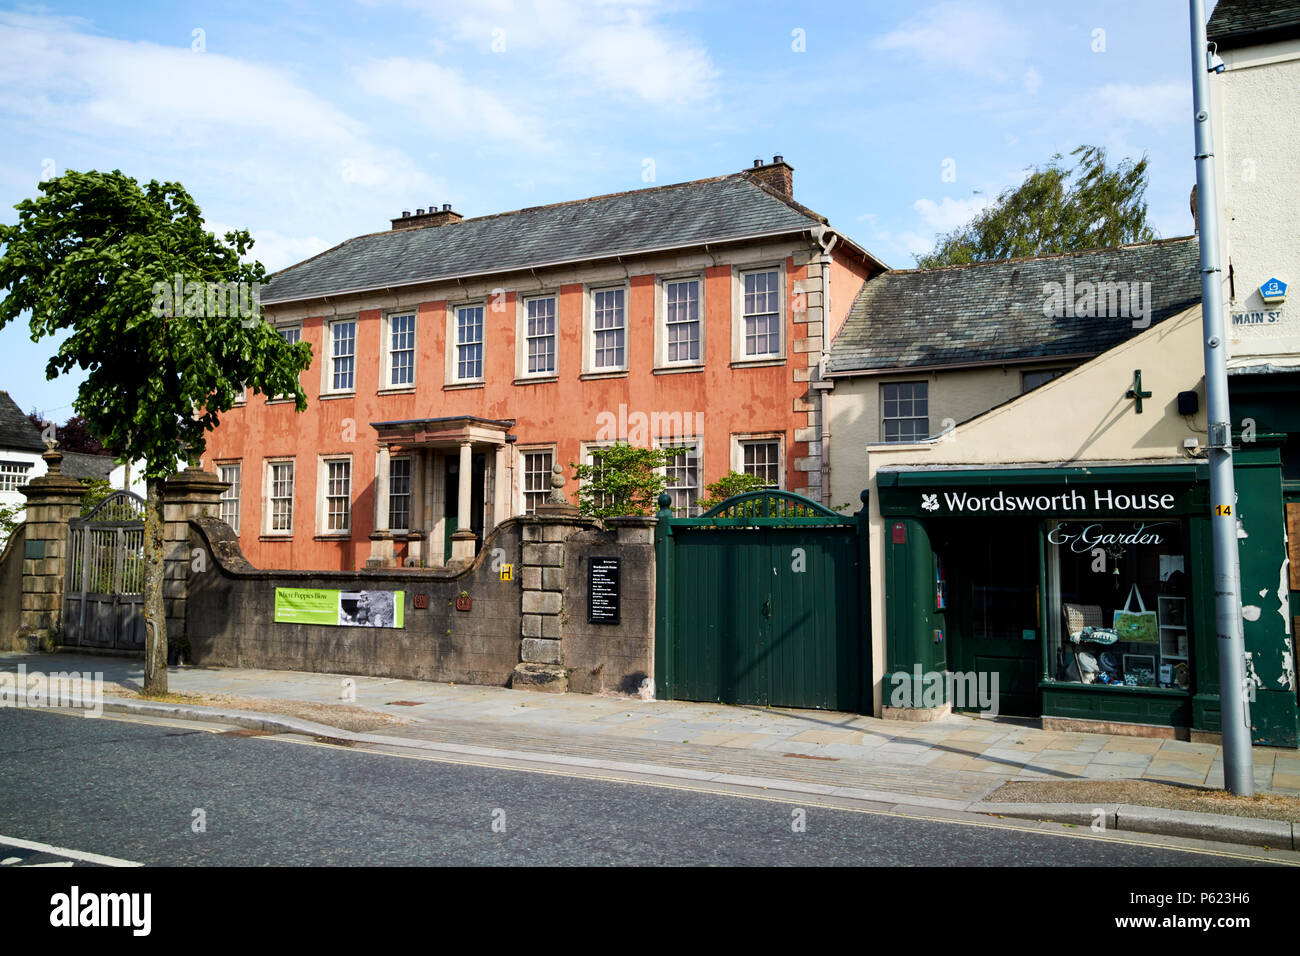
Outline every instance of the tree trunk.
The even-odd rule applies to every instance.
[[[168,689],[166,620],[163,586],[165,565],[163,544],[164,510],[162,483],[159,479],[148,478],[144,528],[144,582],[145,662],[144,693],[149,694],[166,694]]]

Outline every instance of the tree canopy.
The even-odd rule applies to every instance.
[[[297,377],[310,363],[310,346],[288,343],[257,315],[257,297],[265,272],[260,263],[242,261],[253,242],[247,231],[229,231],[222,241],[206,230],[198,205],[179,182],[141,184],[117,170],[110,173],[71,171],[41,184],[39,196],[18,203],[19,223],[0,226],[0,288],[9,292],[0,302],[0,328],[29,311],[32,340],[70,331],[46,366],[49,379],[77,367],[87,372],[74,405],[88,431],[118,458],[146,461],[146,477],[163,478],[180,458],[201,455],[209,432],[245,387],[258,393],[294,395],[299,411],[307,405]]]
[[[963,227],[938,237],[934,252],[918,257],[918,266],[924,268],[1084,250],[1152,240],[1158,235],[1147,223],[1146,192],[1148,164],[1146,156],[1136,162],[1126,159],[1108,167],[1104,148],[1084,145],[1069,154],[1079,158],[1073,168],[1062,165],[1062,155],[1056,154],[1046,166],[1034,169],[1019,187],[1007,190]]]

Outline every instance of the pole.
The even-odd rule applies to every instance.
[[[1190,8],[1198,215],[1202,280],[1202,307],[1207,411],[1214,582],[1225,788],[1234,795],[1254,795],[1254,781],[1249,703],[1245,691],[1245,661],[1241,611],[1236,502],[1228,392],[1216,191],[1208,82],[1208,52],[1204,0],[1189,0]]]

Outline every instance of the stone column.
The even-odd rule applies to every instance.
[[[473,561],[476,536],[472,530],[472,447],[471,442],[467,439],[460,442],[458,485],[457,528],[452,537],[452,562]]]
[[[388,492],[390,459],[388,447],[384,445],[379,448],[376,455],[376,468],[373,486],[375,493],[375,517],[373,530],[370,536],[371,548],[369,557],[366,562],[366,567],[370,568],[392,566],[395,562],[392,536],[389,527]]]
[[[495,476],[494,489],[495,493],[493,507],[494,525],[499,525],[509,517],[512,511],[513,491],[512,473],[507,464],[509,455],[513,452],[513,446],[499,445],[496,449],[494,468]]]
[[[47,475],[33,479],[19,490],[26,498],[24,553],[22,557],[22,589],[19,622],[19,646],[33,651],[57,637],[62,628],[62,605],[67,573],[68,521],[79,515],[81,498],[86,488],[79,482],[61,473],[62,454],[52,448],[42,455],[47,464]]]
[[[164,568],[163,593],[168,643],[171,647],[184,646],[186,635],[186,616],[187,598],[191,576],[212,571],[214,567],[213,555],[207,554],[194,554],[191,549],[189,521],[194,517],[219,517],[220,496],[230,486],[217,478],[215,474],[191,466],[165,480],[162,487],[164,528],[163,537]]]
[[[424,460],[430,453],[423,449],[413,449],[410,453],[409,482],[409,500],[408,539],[409,543],[408,554],[416,566],[420,565],[426,557],[424,549],[425,532],[424,503]]]

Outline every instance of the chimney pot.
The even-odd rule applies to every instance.
[[[779,154],[774,155],[773,162],[775,164],[783,162],[783,156]]]
[[[755,158],[753,165],[754,168],[760,168],[763,164],[762,158]]]
[[[452,209],[452,205],[449,203],[445,203],[441,206],[443,211],[449,211]]]
[[[409,210],[402,210],[402,218],[409,218],[411,214]]]
[[[423,215],[425,211],[423,208],[417,208],[416,213],[418,215]]]

